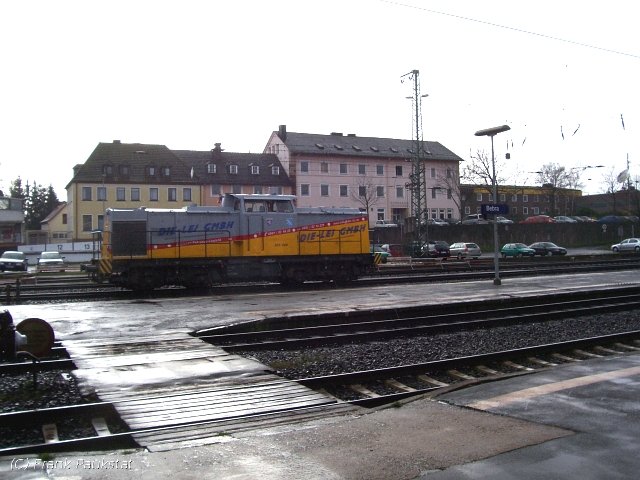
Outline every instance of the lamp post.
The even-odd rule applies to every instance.
[[[491,140],[492,176],[493,198],[493,204],[497,204],[497,188],[495,162],[494,145],[493,137],[499,133],[500,133],[510,130],[509,125],[504,125],[500,126],[477,131],[474,136],[489,136]],[[493,226],[494,248],[494,270],[495,274],[493,283],[497,286],[501,284],[499,273],[498,228],[497,223],[494,218]]]

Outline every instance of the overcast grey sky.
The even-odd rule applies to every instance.
[[[477,130],[507,123],[513,130],[496,137],[496,156],[510,152],[509,173],[521,182],[535,183],[535,175],[529,173],[552,161],[570,168],[601,164],[607,167],[584,176],[587,191],[599,192],[602,173],[624,171],[629,156],[632,177],[640,174],[640,49],[634,1],[540,1],[350,0],[247,0],[220,1],[108,0],[14,0],[0,2],[0,32],[2,71],[0,78],[0,187],[6,188],[17,176],[46,185],[51,183],[62,200],[74,165],[85,161],[98,143],[114,141],[163,144],[172,149],[208,150],[218,141],[226,151],[261,153],[271,132],[284,123],[290,131],[327,134],[334,131],[365,136],[412,138],[411,87],[399,79],[412,70],[419,69],[422,93],[424,139],[438,141],[466,160],[479,149],[490,150],[489,139],[473,136]]]

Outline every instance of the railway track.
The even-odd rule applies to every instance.
[[[617,334],[587,338],[517,349],[387,368],[345,373],[320,377],[300,378],[298,382],[310,388],[326,392],[342,401],[361,406],[372,407],[391,403],[412,396],[423,394],[435,394],[453,389],[462,388],[479,382],[494,381],[510,376],[529,373],[546,368],[552,368],[562,363],[575,362],[612,355],[640,352],[640,330]]]
[[[92,283],[81,275],[56,276],[34,278],[27,276],[19,277],[15,280],[6,280],[0,290],[0,304],[68,302],[66,301],[89,301],[119,299],[129,300],[143,298],[169,298],[202,294],[202,290],[188,290],[182,287],[157,289],[149,292],[134,292],[104,284],[100,285]],[[438,259],[416,259],[379,265],[375,273],[369,277],[364,277],[353,283],[354,287],[367,287],[394,283],[413,282],[462,281],[469,280],[488,279],[493,277],[493,262],[489,259],[467,260],[451,259],[442,261]],[[554,257],[501,260],[501,274],[503,278],[519,276],[623,270],[640,268],[640,258],[632,257],[599,258],[574,256],[560,259]],[[283,288],[279,284],[267,283],[247,285],[243,284],[232,284],[216,286],[207,292],[220,295],[248,291],[254,292],[257,287],[265,291],[279,291]],[[311,282],[295,288],[300,291],[322,288],[333,288],[332,284]]]

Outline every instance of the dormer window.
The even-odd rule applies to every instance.
[[[147,174],[151,177],[152,177],[156,176],[157,172],[157,170],[155,166],[152,165],[147,167]]]
[[[168,166],[166,166],[162,168],[162,172],[163,176],[168,177],[171,175],[171,168]]]
[[[238,165],[234,164],[230,165],[229,166],[229,173],[232,174],[238,174]]]
[[[251,165],[251,174],[254,175],[259,175],[260,171],[260,169],[258,165]]]
[[[120,175],[124,177],[128,177],[129,175],[129,167],[130,166],[122,164],[124,165],[119,165],[118,170]]]
[[[215,174],[216,172],[216,164],[214,163],[208,163],[207,166],[207,173],[211,174]]]
[[[273,166],[272,165],[271,170],[272,175],[278,176],[280,174],[280,170],[279,166]]]
[[[103,165],[103,175],[105,175],[109,176],[113,175],[113,166],[108,164],[107,165]]]

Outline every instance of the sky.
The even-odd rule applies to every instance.
[[[438,142],[466,160],[479,151],[491,152],[490,138],[473,135],[478,130],[505,124],[512,129],[495,137],[495,152],[500,175],[518,183],[535,184],[535,171],[550,163],[580,170],[585,193],[601,193],[604,175],[616,176],[628,167],[632,179],[640,178],[640,50],[636,10],[634,0],[584,1],[432,0],[235,0],[231,1],[183,0],[7,0],[0,3],[0,188],[7,190],[14,178],[53,187],[62,201],[75,165],[85,162],[99,142],[164,144],[171,149],[209,150],[218,142],[228,152],[262,152],[272,131],[285,124],[289,131],[323,134],[334,132],[353,133],[360,136],[411,139],[413,134],[411,99],[413,82],[401,81],[405,74],[418,69],[422,100],[423,139]]]

